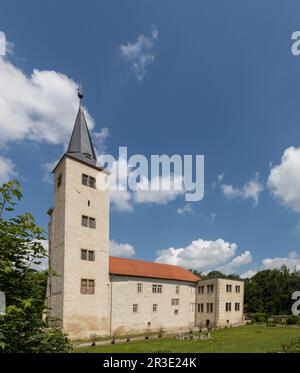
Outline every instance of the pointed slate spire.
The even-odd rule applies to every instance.
[[[71,156],[87,163],[95,166],[97,161],[90,135],[81,103],[83,98],[82,86],[80,84],[80,88],[78,90],[78,96],[80,100],[80,104],[75,123],[71,137],[67,152],[65,153],[70,155]]]

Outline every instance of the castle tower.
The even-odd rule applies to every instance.
[[[108,190],[98,189],[99,184],[108,185],[108,173],[103,169],[96,166],[96,157],[81,103],[83,96],[81,88],[78,93],[80,104],[73,131],[67,151],[58,163],[53,171],[54,177],[54,207],[48,211],[51,218],[49,225],[49,266],[57,275],[49,278],[47,296],[50,315],[58,318],[58,322],[71,338],[81,338],[88,337],[92,334],[109,334],[109,199]]]

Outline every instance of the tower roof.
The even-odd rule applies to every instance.
[[[80,104],[75,123],[69,144],[66,154],[68,154],[75,158],[76,158],[87,163],[95,166],[97,161],[93,145],[91,139],[89,131],[87,125],[84,113],[80,101]],[[83,98],[79,96],[80,100]]]

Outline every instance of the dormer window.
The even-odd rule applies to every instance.
[[[84,153],[84,157],[90,160],[91,160],[92,157],[90,153]]]

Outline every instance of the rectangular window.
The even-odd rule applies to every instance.
[[[240,311],[240,303],[235,303],[235,311]]]
[[[87,279],[81,279],[81,294],[87,294]]]
[[[153,304],[153,312],[157,312],[157,308],[158,308],[157,304]]]
[[[213,284],[209,284],[208,286],[207,284],[207,293],[213,293],[214,289],[214,285]]]
[[[97,228],[96,227],[96,222],[95,218],[91,218],[90,216],[89,221],[89,227],[93,229]]]
[[[204,311],[204,304],[202,303],[200,304],[198,304],[198,311],[199,313],[203,313]]]
[[[87,260],[87,250],[81,249],[81,259],[83,260]]]
[[[177,309],[175,309],[174,312],[175,315],[178,315],[179,314],[179,310]]]
[[[178,306],[179,304],[179,298],[174,298],[172,299],[171,300],[171,305],[173,305],[174,307],[174,305]]]
[[[95,292],[95,281],[91,279],[81,279],[81,294],[94,294]]]
[[[179,294],[180,290],[180,286],[177,285],[176,288],[176,294]]]
[[[138,283],[137,286],[137,291],[138,293],[142,293],[143,291],[143,284],[142,283]]]
[[[232,285],[227,284],[226,287],[226,292],[232,292]]]
[[[152,286],[152,292],[155,293],[162,293],[162,285],[154,284]]]
[[[84,185],[92,188],[96,188],[96,180],[95,178],[85,174],[82,174],[82,184]]]
[[[199,286],[198,289],[198,294],[204,294],[204,286]]]
[[[214,312],[213,311],[213,303],[210,303],[210,313]]]
[[[133,309],[133,313],[137,313],[138,311],[138,304],[133,304],[133,308],[131,309]]]
[[[236,285],[236,293],[240,293],[240,286],[238,285]]]
[[[86,216],[82,216],[82,224],[81,222],[82,226],[87,227],[88,227],[88,217]]]
[[[92,188],[96,188],[96,179],[93,177],[89,177],[89,186]]]
[[[89,250],[88,253],[88,260],[91,261],[95,261],[95,252],[91,250]]]
[[[226,312],[230,312],[231,310],[231,303],[226,303],[225,308]]]
[[[82,174],[82,184],[87,186],[88,184],[88,175]]]
[[[57,182],[57,188],[59,188],[61,186],[62,182],[62,175],[61,173],[58,177]]]

